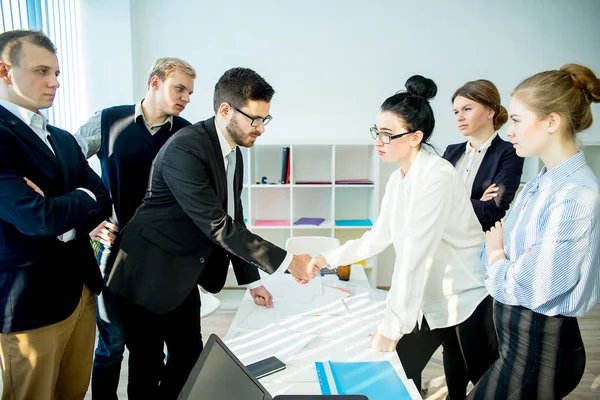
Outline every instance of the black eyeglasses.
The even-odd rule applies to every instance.
[[[272,116],[268,115],[264,118],[260,117],[253,117],[247,114],[235,106],[231,104],[228,103],[233,109],[245,116],[251,120],[251,126],[254,127],[258,127],[262,124],[266,126],[272,119]]]
[[[390,144],[391,140],[397,139],[409,134],[415,133],[417,131],[411,131],[399,134],[392,135],[392,134],[382,132],[378,132],[376,127],[374,126],[370,128],[371,137],[372,136],[375,140],[378,136],[380,141],[384,144]]]

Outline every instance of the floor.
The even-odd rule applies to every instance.
[[[598,306],[585,317],[580,319],[580,327],[586,348],[587,360],[586,371],[579,385],[567,398],[571,400],[580,399],[600,399],[600,306]],[[224,337],[236,313],[237,305],[245,292],[241,290],[225,290],[218,295],[221,302],[221,308],[213,314],[202,320],[202,330],[206,339],[210,333],[215,333],[220,337]],[[438,350],[424,371],[423,376],[424,385],[427,391],[426,399],[445,399],[447,392],[441,360],[441,350]],[[118,393],[119,399],[127,399],[126,390],[127,368],[127,353],[122,368]],[[88,391],[85,400],[91,400],[91,395]]]

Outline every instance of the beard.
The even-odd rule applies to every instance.
[[[237,118],[233,117],[226,127],[226,129],[234,143],[239,146],[246,147],[252,147],[255,143],[251,140],[249,140],[249,135],[244,133],[238,123]]]

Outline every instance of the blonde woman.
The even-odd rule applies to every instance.
[[[542,72],[524,80],[515,90],[509,107],[510,127],[508,132],[518,155],[522,157],[537,156],[545,165],[538,175],[527,183],[511,207],[504,223],[499,222],[487,233],[481,257],[487,288],[495,300],[494,318],[498,336],[500,358],[495,362],[469,395],[469,399],[550,399],[563,398],[577,386],[585,369],[585,352],[576,317],[585,316],[600,300],[600,187],[597,179],[576,145],[576,135],[592,125],[591,102],[600,102],[600,82],[591,70],[580,65],[568,64],[557,70]]]

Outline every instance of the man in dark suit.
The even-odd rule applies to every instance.
[[[489,230],[495,223],[503,218],[511,203],[514,198],[519,186],[523,167],[524,159],[517,156],[512,144],[501,139],[497,134],[491,141],[487,149],[475,176],[470,196],[473,207],[484,231]],[[468,141],[456,144],[449,145],[442,156],[455,166],[466,150]],[[487,200],[484,194],[493,193]]]
[[[215,85],[214,102],[215,117],[181,129],[160,150],[153,166],[146,197],[129,223],[118,236],[111,257],[115,260],[107,286],[122,297],[127,345],[130,352],[128,396],[131,400],[152,398],[176,399],[202,349],[200,329],[200,303],[197,284],[214,293],[222,290],[231,260],[239,284],[248,284],[255,303],[271,307],[272,295],[260,284],[258,268],[270,274],[289,270],[301,283],[311,278],[307,272],[310,255],[291,256],[284,250],[250,232],[245,226],[241,200],[243,181],[243,158],[237,146],[252,147],[270,120],[270,101],[275,91],[263,78],[250,69],[235,68],[226,72]],[[163,371],[163,347],[166,342],[169,356]]]
[[[89,167],[75,139],[67,132],[49,125],[39,110],[51,107],[57,89],[59,70],[55,47],[43,33],[30,31],[8,31],[0,35],[0,350],[2,376],[2,399],[83,399],[89,383],[95,334],[95,296],[102,288],[103,282],[87,234],[110,213],[110,198],[100,179]]]

